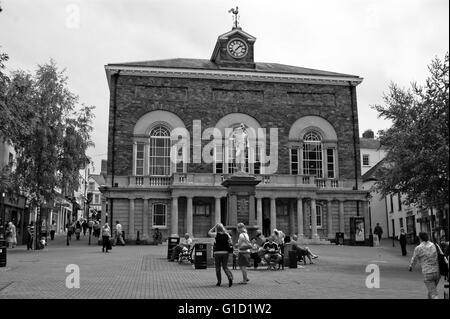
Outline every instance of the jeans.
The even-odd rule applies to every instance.
[[[221,253],[217,253],[219,254],[215,254],[215,261],[216,275],[218,283],[221,283],[221,267],[222,267],[228,279],[228,280],[232,280],[233,276],[231,272],[228,267],[228,264],[229,254]]]
[[[426,288],[427,286],[428,294],[428,299],[439,299],[438,291],[437,290],[437,286],[439,282],[440,278],[440,274],[436,272],[437,273],[432,273],[424,274],[424,281]]]
[[[119,240],[121,244],[123,247],[125,244],[124,240],[123,240],[121,232],[120,234],[116,233],[114,240],[114,244],[113,245],[115,246]]]
[[[109,249],[110,240],[110,237],[108,236],[102,236],[102,251],[105,251],[105,248],[107,253]]]

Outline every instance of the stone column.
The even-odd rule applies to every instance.
[[[133,198],[129,198],[129,221],[128,238],[129,238],[134,240],[136,238],[135,233],[135,223],[134,219],[135,213],[135,199]]]
[[[171,236],[174,237],[178,236],[178,197],[172,197],[172,201],[171,220]]]
[[[249,207],[248,226],[255,226],[256,224],[255,211],[256,213],[255,204],[255,195],[249,195]]]
[[[303,199],[301,198],[297,198],[297,229],[298,239],[302,239],[304,235],[303,230],[304,230],[303,219]]]
[[[294,209],[295,205],[290,199],[289,202],[289,231],[290,235],[291,235],[295,233],[295,216]]]
[[[257,223],[259,230],[263,231],[263,218],[262,203],[262,199],[261,197],[257,197],[257,203],[256,207],[257,217]]]
[[[150,213],[149,208],[149,200],[148,198],[144,198],[143,209],[143,231],[142,240],[148,240],[149,238],[149,217]]]
[[[270,200],[270,234],[276,227],[276,199],[275,197],[271,197]]]
[[[327,234],[328,239],[332,239],[333,237],[332,230],[333,232],[332,217],[332,201],[330,198],[327,202],[327,224],[328,234]]]
[[[345,228],[344,211],[344,200],[340,200],[339,203],[339,232],[345,233]]]
[[[317,225],[316,206],[316,201],[313,197],[311,200],[311,239],[318,239],[319,237],[317,231]]]
[[[221,222],[221,197],[215,197],[215,224],[216,224]]]
[[[193,197],[187,197],[187,214],[186,218],[187,232],[191,237],[195,237],[193,235]]]

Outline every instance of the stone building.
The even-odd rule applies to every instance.
[[[219,36],[210,59],[175,59],[107,64],[105,68],[110,90],[107,184],[101,190],[104,198],[102,211],[106,211],[112,221],[120,220],[127,238],[135,239],[139,231],[140,240],[151,238],[155,227],[161,230],[164,237],[189,233],[196,237],[206,237],[209,229],[217,222],[227,223],[227,192],[222,183],[227,177],[236,172],[236,156],[227,144],[235,128],[241,125],[258,133],[253,138],[267,137],[263,143],[257,145],[252,153],[247,146],[245,171],[260,181],[248,205],[256,211],[242,220],[267,231],[276,228],[288,234],[299,234],[303,239],[318,240],[334,239],[336,232],[343,232],[347,241],[353,232],[350,221],[353,216],[366,216],[365,234],[368,240],[367,191],[362,191],[356,89],[362,78],[356,76],[273,63],[254,62],[255,38],[236,25],[231,30]],[[174,129],[187,130],[189,143],[171,152],[171,146],[181,141],[179,135],[173,133]],[[205,128],[216,128],[219,137],[212,138]],[[269,129],[277,130],[277,137],[269,141]],[[213,158],[212,162],[203,161],[202,151]],[[183,160],[175,163],[174,158]]]

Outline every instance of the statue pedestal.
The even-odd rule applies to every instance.
[[[239,172],[232,175],[221,184],[227,188],[227,218],[225,227],[231,231],[233,242],[237,242],[238,234],[236,229],[238,223],[243,223],[246,227],[250,237],[252,237],[258,228],[255,205],[255,188],[260,182],[255,177],[243,172]]]

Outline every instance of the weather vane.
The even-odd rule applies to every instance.
[[[237,8],[231,8],[228,12],[228,13],[232,13],[234,16],[233,29],[235,28],[239,28],[238,19],[238,15],[239,11],[238,10],[238,6],[235,7]]]

